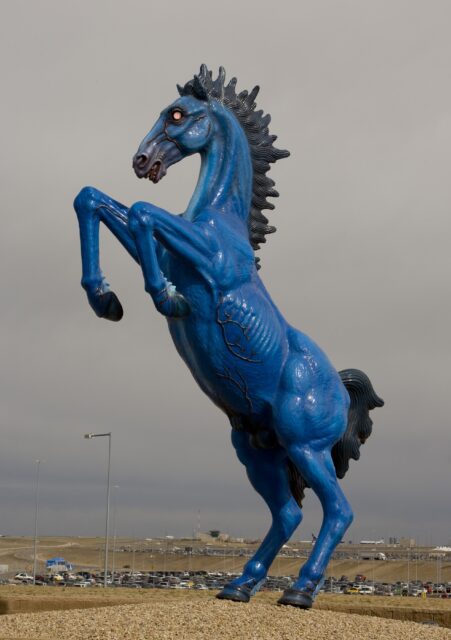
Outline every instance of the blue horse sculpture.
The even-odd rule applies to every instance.
[[[200,387],[230,419],[233,445],[254,489],[260,494],[270,509],[273,523],[257,552],[246,564],[241,576],[227,584],[217,597],[246,603],[262,584],[277,553],[302,521],[301,503],[306,486],[317,494],[324,512],[323,523],[314,548],[292,587],[284,592],[278,603],[310,608],[320,587],[330,558],[354,516],[337,480],[346,473],[350,458],[358,459],[360,445],[371,433],[370,409],[384,405],[364,373],[351,369],[338,373],[318,346],[305,335],[288,324],[271,299],[259,275],[259,263],[253,254],[274,230],[261,210],[275,208],[266,198],[279,196],[267,174],[270,164],[290,154],[273,146],[276,137],[268,134],[269,116],[256,109],[255,100],[259,87],[236,94],[236,77],[226,85],[223,67],[215,80],[204,64],[198,75],[178,89],[180,97],[161,112],[160,117],[141,143],[132,163],[137,176],[158,183],[171,165],[196,152],[202,156],[198,183],[185,213],[176,216],[147,202],[138,202],[129,208],[94,188],[84,187],[74,202],[80,228],[82,264],[82,285],[97,316],[118,322],[123,314],[120,302],[106,282],[99,264],[99,222],[103,222],[141,267],[146,289],[158,311],[166,317],[172,340]]]

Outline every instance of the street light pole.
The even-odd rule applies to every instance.
[[[409,596],[410,584],[410,545],[408,549],[407,564],[407,596]]]
[[[107,480],[107,497],[106,512],[105,535],[105,551],[104,574],[104,587],[107,587],[108,556],[109,548],[109,521],[110,499],[110,478],[111,456],[111,442],[112,436],[111,431],[107,433],[98,434],[88,433],[83,436],[87,439],[90,439],[98,437],[108,437],[109,442],[108,447],[108,457]]]
[[[38,518],[39,496],[39,473],[41,460],[37,458],[36,463],[36,472],[35,495],[35,511],[34,534],[34,542],[33,565],[33,585],[37,584],[36,583],[37,559],[37,547],[38,525]]]
[[[113,485],[113,489],[115,489],[113,496],[113,539],[112,562],[112,567],[111,574],[112,584],[114,584],[115,566],[115,559],[116,537],[116,525],[117,503],[117,489],[119,489],[119,485]]]

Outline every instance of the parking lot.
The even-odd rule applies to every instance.
[[[107,587],[114,589],[122,588],[137,589],[170,589],[219,590],[228,582],[238,577],[239,573],[196,571],[166,571],[140,572],[122,571],[107,574]],[[320,592],[342,595],[398,596],[451,599],[451,583],[438,583],[415,580],[409,582],[399,581],[392,583],[371,581],[365,575],[356,575],[352,579],[344,575],[337,578],[331,576],[326,579]],[[36,576],[36,585],[44,587],[70,587],[75,589],[104,588],[104,572],[79,571],[78,572],[65,572]],[[295,576],[269,576],[260,590],[265,591],[281,591],[290,587],[295,580]],[[14,577],[2,580],[4,584],[33,585],[33,576],[24,572],[17,573]]]

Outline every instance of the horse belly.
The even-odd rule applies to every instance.
[[[171,333],[178,349],[197,382],[209,397],[228,414],[257,415],[273,400],[285,355],[285,344],[283,327],[279,317],[270,303],[265,300],[261,300],[254,294],[252,299],[245,296],[244,292],[235,292],[220,296],[213,313],[208,321],[193,317],[183,322],[183,326],[179,323]]]

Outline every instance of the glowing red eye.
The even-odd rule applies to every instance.
[[[174,109],[171,113],[171,116],[172,120],[177,122],[181,120],[183,116],[183,112],[178,109]]]

